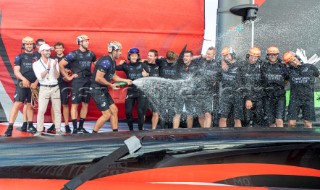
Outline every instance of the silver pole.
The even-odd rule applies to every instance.
[[[252,22],[252,30],[251,43],[251,47],[254,47],[254,21],[250,21]],[[252,0],[252,4],[255,4],[255,0]]]

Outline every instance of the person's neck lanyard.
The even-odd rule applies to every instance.
[[[40,59],[40,62],[45,69],[46,71],[48,69],[44,64],[42,61],[41,57]],[[47,77],[47,79],[49,82],[50,78],[49,74],[50,70],[47,75],[46,74]],[[48,62],[50,62],[50,58],[48,58]]]

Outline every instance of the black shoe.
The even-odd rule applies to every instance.
[[[65,129],[66,134],[67,133],[71,133],[71,130],[68,124],[67,126],[66,124]]]
[[[82,134],[88,133],[90,133],[83,128],[78,128],[78,133],[84,133]]]
[[[28,128],[28,132],[34,134],[38,131],[37,130],[34,126],[29,126]]]
[[[12,132],[13,128],[9,127],[8,127],[4,135],[7,137],[11,137],[12,136]]]
[[[27,132],[27,126],[23,126],[21,127],[17,127],[16,129],[22,132]]]
[[[75,127],[74,126],[72,134],[77,134],[78,132],[77,128]]]
[[[51,127],[47,129],[47,133],[56,134],[56,132],[55,125],[52,125]]]

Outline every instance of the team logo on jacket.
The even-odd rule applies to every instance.
[[[308,70],[308,68],[306,67],[301,71],[303,72],[307,72]]]

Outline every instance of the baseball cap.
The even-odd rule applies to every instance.
[[[53,50],[53,47],[52,47],[47,44],[42,44],[39,49],[39,53],[44,50]]]

